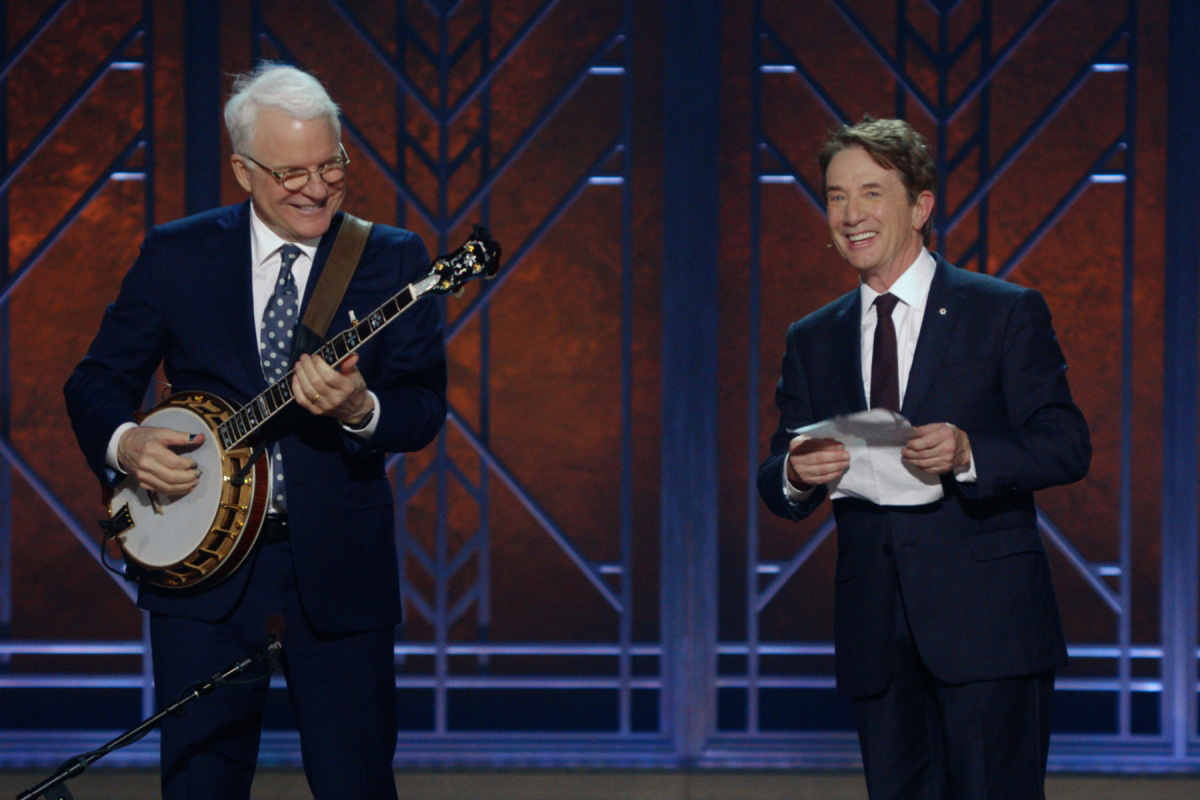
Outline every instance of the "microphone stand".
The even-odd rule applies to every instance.
[[[243,673],[258,661],[266,660],[268,669],[267,678],[277,669],[282,646],[278,634],[272,633],[265,649],[240,660],[213,676],[208,681],[194,683],[185,690],[176,701],[146,720],[95,750],[72,757],[62,764],[55,774],[17,796],[16,800],[34,800],[40,796],[48,800],[75,800],[64,782],[80,775],[95,761],[112,752],[141,739],[169,715],[183,716],[186,705],[199,697],[211,692],[231,679]]]

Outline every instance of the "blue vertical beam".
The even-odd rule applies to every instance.
[[[0,640],[8,639],[11,634],[12,610],[12,512],[12,469],[6,459],[0,459]],[[10,352],[10,335],[8,303],[0,300],[0,439],[9,440],[11,407]],[[8,191],[0,193],[0,284],[5,283],[9,275],[9,218]],[[0,77],[0,173],[6,173],[8,168],[7,91],[7,76]],[[0,62],[6,61],[8,56],[7,8],[0,7],[0,49]],[[0,656],[0,669],[10,664],[10,656]]]
[[[990,177],[991,169],[991,105],[990,101],[991,81],[989,80],[980,90],[979,101],[978,154],[979,180],[981,184]],[[977,208],[976,271],[988,274],[990,194],[982,198]],[[994,62],[993,39],[993,3],[989,0],[983,0],[981,14],[981,74],[987,74]]]
[[[621,374],[621,442],[620,516],[621,600],[620,635],[621,653],[618,667],[621,681],[619,731],[624,735],[632,732],[632,691],[630,686],[633,676],[632,657],[634,604],[632,551],[634,518],[633,447],[633,394],[632,390],[634,335],[633,221],[632,216],[633,194],[632,170],[634,95],[633,72],[633,0],[625,0],[621,48],[624,73],[622,79],[622,149],[621,160],[622,178],[621,257],[622,261]]]
[[[1133,513],[1132,504],[1134,381],[1134,305],[1136,205],[1137,51],[1137,13],[1136,0],[1130,0],[1126,22],[1127,34],[1126,116],[1124,137],[1126,146],[1124,167],[1125,185],[1122,323],[1122,370],[1119,531],[1120,599],[1121,613],[1118,620],[1119,659],[1117,664],[1120,689],[1118,696],[1118,736],[1126,738],[1132,735],[1132,686],[1133,670],[1131,654],[1132,642],[1132,553]]]
[[[220,129],[221,113],[219,0],[187,0],[185,7],[184,81],[185,85],[185,212],[190,215],[217,207],[220,203]]]
[[[444,427],[436,441],[437,453],[436,462],[437,516],[435,540],[434,607],[435,674],[436,678],[434,722],[434,733],[441,735],[447,734],[449,727],[448,699],[449,657],[447,652],[450,625],[448,617],[449,604],[447,564],[448,560],[448,490],[451,464],[447,432]],[[446,8],[439,6],[437,57],[436,62],[438,78],[437,105],[437,199],[436,210],[437,236],[437,253],[447,253],[448,234],[446,222],[448,216],[450,172],[448,107],[450,103],[449,21]],[[443,319],[448,319],[448,300],[443,296],[436,299],[441,305]]]
[[[481,458],[479,468],[479,537],[477,549],[477,621],[479,640],[485,642],[490,638],[491,604],[491,567],[490,470]],[[490,381],[490,302],[479,311],[480,412],[479,421],[481,442],[490,449],[491,410]],[[486,182],[492,170],[491,134],[492,112],[492,84],[490,80],[479,96],[480,109],[479,184]],[[492,59],[492,7],[489,0],[480,2],[480,74],[486,73]],[[491,228],[491,196],[489,192],[481,197],[479,212],[481,224]],[[488,667],[488,656],[480,655],[478,662],[481,669]]]
[[[747,421],[747,468],[745,492],[747,501],[745,597],[747,656],[746,729],[751,735],[759,732],[759,687],[760,669],[759,646],[760,630],[758,609],[761,508],[757,486],[757,465],[761,458],[759,438],[761,426],[759,388],[761,377],[761,249],[763,146],[765,135],[763,127],[763,78],[765,25],[762,0],[753,0],[752,85],[752,137],[751,170],[752,179],[750,215],[751,239],[748,316]]]
[[[718,0],[665,0],[664,101],[663,370],[663,418],[661,512],[662,561],[661,604],[665,660],[664,716],[680,764],[694,764],[715,724],[715,707],[718,480],[717,404],[718,396],[719,56],[720,6]]]
[[[1172,0],[1170,5],[1167,140],[1163,371],[1162,588],[1163,695],[1162,702],[1163,733],[1171,741],[1173,758],[1185,758],[1189,741],[1195,734],[1196,708],[1197,536],[1198,486],[1197,397],[1198,379],[1197,350],[1200,322],[1200,150],[1195,145],[1195,131],[1200,122],[1200,53],[1194,45],[1200,38],[1200,7],[1192,0]]]
[[[408,487],[407,454],[397,454],[393,483],[395,500],[394,504],[395,534],[399,564],[399,575],[402,604],[405,596],[407,576],[406,569],[409,540],[407,509],[412,496]],[[397,149],[395,172],[398,183],[395,188],[396,210],[396,226],[403,228],[407,227],[407,201],[405,193],[400,187],[407,182],[407,151],[405,136],[408,126],[408,107],[407,94],[403,85],[398,81],[395,88]],[[398,70],[403,71],[407,62],[408,28],[408,13],[407,4],[399,0],[396,4],[396,17],[394,31],[396,46],[395,66]],[[406,660],[405,654],[397,649],[396,662],[403,665]],[[403,622],[398,631],[398,639],[403,641],[404,635]]]
[[[143,0],[143,12],[141,20],[143,129],[142,136],[144,228],[148,231],[155,223],[155,197],[156,187],[154,161],[155,154],[154,147],[154,103],[155,99],[154,84],[153,8],[154,0]],[[150,717],[157,709],[153,678],[153,667],[148,613],[142,611],[142,672],[141,711],[143,719]]]

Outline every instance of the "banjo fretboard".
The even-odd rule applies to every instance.
[[[437,282],[437,277],[431,275],[405,288],[363,319],[321,345],[314,354],[331,366],[338,364],[411,306]],[[257,432],[268,421],[295,399],[291,387],[294,370],[291,370],[262,393],[242,407],[217,427],[222,447],[226,450],[232,449]]]

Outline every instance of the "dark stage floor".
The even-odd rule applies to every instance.
[[[434,772],[397,771],[397,780],[402,800],[637,800],[865,800],[866,792],[860,773],[769,772],[555,771],[502,771]],[[1194,800],[1200,796],[1200,776],[1124,776],[1053,775],[1047,783],[1048,800]],[[158,797],[157,776],[152,770],[97,769],[73,781],[69,787],[77,800],[133,800]],[[270,769],[262,771],[255,783],[254,800],[300,800],[310,797],[301,771],[289,769]],[[45,777],[47,773],[22,770],[0,770],[0,800],[11,798]]]

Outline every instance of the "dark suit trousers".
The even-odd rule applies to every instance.
[[[267,617],[282,613],[286,623],[281,662],[301,738],[302,757],[308,782],[317,800],[351,797],[390,800],[397,798],[392,765],[397,739],[397,727],[392,628],[339,635],[322,634],[309,624],[296,591],[290,542],[265,544],[245,568],[252,570],[245,593],[228,619],[213,623],[155,614],[150,619],[157,701],[163,706],[175,700],[191,683],[206,679],[265,645]],[[225,686],[188,704],[184,717],[163,721],[161,752],[163,796],[166,800],[233,800],[249,798],[258,752],[268,682],[264,681]]]
[[[925,666],[914,643],[898,579],[895,606],[896,625],[890,686],[880,694],[854,700],[858,731],[869,795],[874,800],[1043,800],[1054,678],[1053,672],[966,684],[952,684],[937,680]]]

